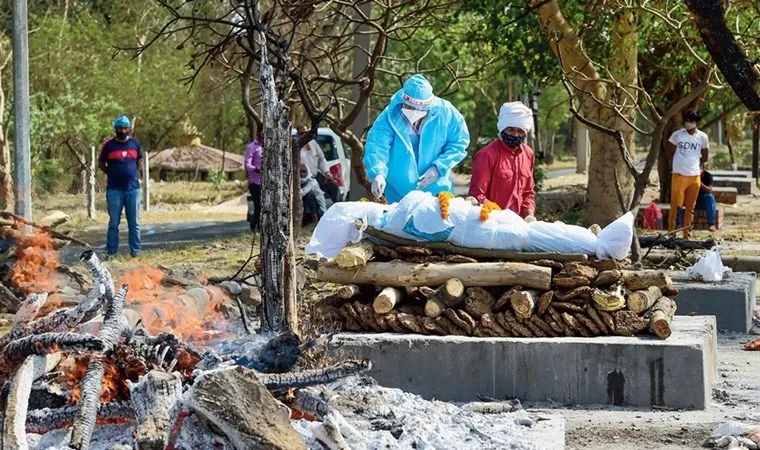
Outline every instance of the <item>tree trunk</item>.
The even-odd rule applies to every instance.
[[[726,22],[724,4],[722,0],[686,0],[686,4],[694,16],[697,28],[708,51],[726,80],[730,85],[737,96],[750,111],[760,111],[760,72],[753,61],[748,58],[746,52],[740,47]]]
[[[277,94],[273,70],[267,58],[266,39],[261,37],[261,51],[260,78],[262,94],[262,106],[264,122],[264,149],[262,171],[262,204],[261,227],[262,283],[262,327],[266,330],[281,331],[287,328],[298,333],[296,302],[295,262],[293,236],[292,199],[292,148],[290,134],[289,110]]]
[[[398,261],[390,262],[371,262],[359,271],[343,269],[331,264],[322,262],[318,263],[317,272],[317,280],[343,284],[373,284],[379,286],[430,286],[441,285],[451,278],[458,278],[466,286],[510,286],[519,284],[526,287],[544,290],[549,290],[551,286],[551,269],[522,263],[474,263],[452,264],[441,263],[417,264]]]

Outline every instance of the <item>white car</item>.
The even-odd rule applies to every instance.
[[[318,128],[317,135],[315,139],[322,149],[328,164],[329,170],[339,187],[341,200],[344,200],[348,198],[351,177],[350,173],[351,169],[350,162],[350,150],[346,147],[344,147],[340,137],[329,128]],[[297,136],[297,130],[293,129],[292,134],[293,138]]]

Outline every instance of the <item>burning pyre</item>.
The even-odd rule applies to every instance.
[[[58,265],[56,252],[41,237],[19,252],[10,276],[18,293],[29,294],[20,304],[10,331],[0,338],[0,379],[3,383],[0,404],[4,409],[3,448],[28,448],[26,432],[44,434],[56,429],[71,428],[70,437],[61,444],[77,450],[89,449],[96,424],[114,423],[135,424],[133,445],[137,448],[194,448],[213,441],[218,448],[244,448],[249,439],[270,439],[265,431],[247,430],[262,436],[247,436],[230,417],[216,414],[198,380],[215,373],[229,373],[228,378],[214,375],[250,386],[260,386],[314,418],[324,417],[329,411],[326,396],[308,396],[308,390],[294,393],[294,389],[321,384],[367,370],[369,362],[348,360],[332,367],[292,372],[303,350],[312,343],[303,344],[297,336],[288,334],[267,337],[237,333],[226,321],[221,305],[228,304],[229,294],[215,286],[197,286],[187,290],[181,287],[167,288],[162,285],[163,273],[157,269],[144,269],[127,274],[116,285],[109,272],[92,250],[84,252],[81,257],[93,280],[90,292],[73,306],[63,307],[55,300],[52,305],[46,292],[55,289]],[[268,394],[257,398],[263,404],[282,405]],[[206,443],[186,435],[192,426]],[[216,386],[219,391],[240,389]]]

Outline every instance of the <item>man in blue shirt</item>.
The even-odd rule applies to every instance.
[[[128,227],[130,255],[135,258],[141,251],[140,227],[138,221],[138,215],[140,200],[140,186],[138,169],[143,155],[139,141],[129,136],[131,121],[125,116],[121,116],[113,122],[115,137],[109,139],[103,143],[99,157],[99,167],[107,176],[107,188],[106,197],[109,216],[106,250],[107,258],[116,254],[119,244],[119,228],[122,210],[125,211]]]

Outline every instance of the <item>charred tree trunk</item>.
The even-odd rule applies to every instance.
[[[686,5],[694,15],[696,24],[705,46],[721,72],[737,96],[750,111],[760,111],[760,71],[748,57],[745,51],[740,47],[726,22],[724,2],[720,0],[686,0]]]
[[[291,192],[293,208],[292,209],[292,216],[294,233],[294,237],[297,238],[300,234],[301,225],[303,220],[303,200],[301,195],[300,174],[300,149],[294,142],[291,147],[292,152],[291,156],[292,166]]]
[[[293,234],[293,218],[291,212],[293,206],[292,189],[292,157],[293,153],[290,136],[289,110],[282,100],[278,98],[273,68],[268,59],[265,37],[261,35],[261,54],[260,75],[264,129],[264,149],[262,176],[261,254],[262,258],[262,327],[267,330],[281,331],[288,328],[297,333],[295,266]]]

